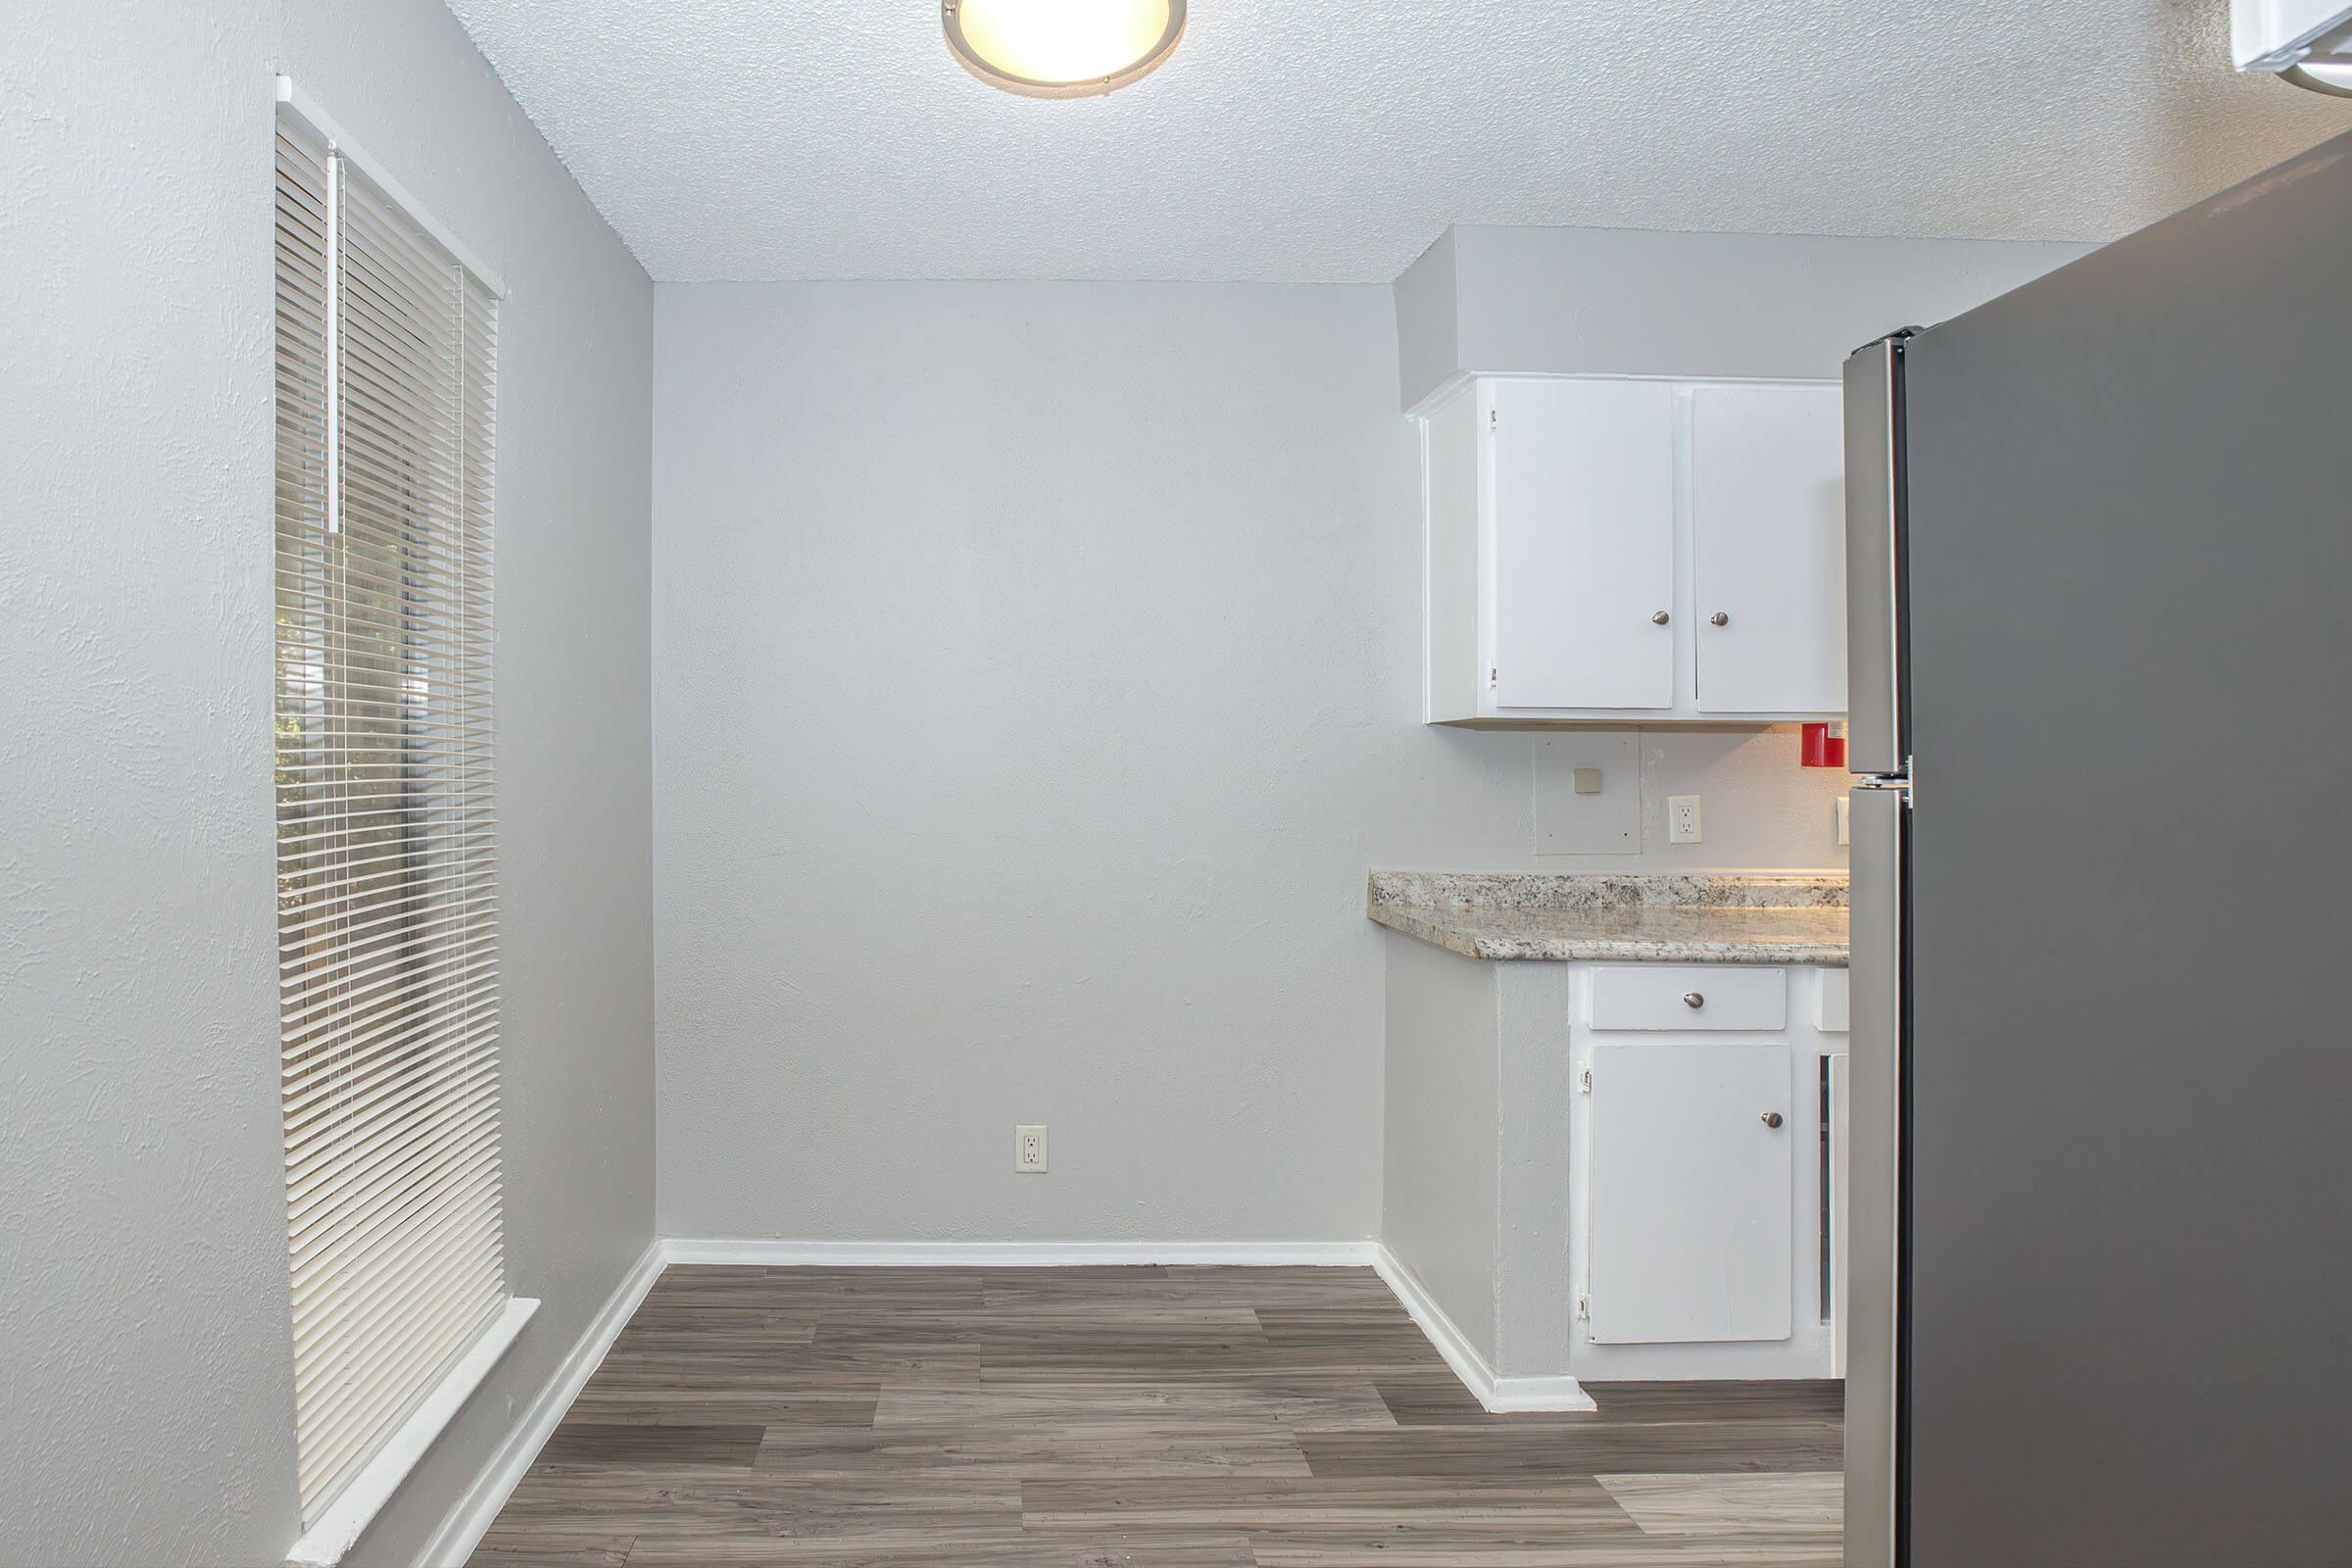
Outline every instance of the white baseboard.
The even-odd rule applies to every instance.
[[[1493,1413],[1546,1411],[1593,1411],[1597,1406],[1575,1378],[1567,1376],[1499,1378],[1459,1328],[1434,1299],[1411,1270],[1385,1246],[1376,1247],[1373,1267],[1456,1376],[1484,1408]]]
[[[1560,1375],[1540,1377],[1497,1377],[1483,1401],[1490,1412],[1498,1413],[1552,1411],[1596,1411],[1596,1403],[1576,1377]]]
[[[1378,1244],[1370,1242],[841,1242],[672,1237],[662,1244],[664,1262],[676,1264],[788,1267],[1036,1267],[1186,1265],[1265,1266],[1371,1266]]]
[[[453,1508],[418,1559],[427,1568],[457,1568],[468,1558],[662,1270],[662,1245],[658,1239],[624,1277],[466,1495]]]

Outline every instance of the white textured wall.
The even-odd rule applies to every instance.
[[[0,1560],[11,1563],[277,1563],[297,1533],[277,1060],[271,773],[272,73],[285,69],[505,276],[499,545],[507,1225],[513,1284],[547,1305],[362,1544],[365,1561],[410,1561],[648,1241],[652,1217],[648,567],[650,284],[513,105],[444,8],[430,0],[226,0],[202,8],[23,1],[0,10],[0,287],[10,345],[0,385],[0,729],[10,740],[0,793]]]

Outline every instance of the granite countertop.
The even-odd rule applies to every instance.
[[[1369,881],[1367,913],[1375,922],[1473,958],[1506,960],[1655,961],[1842,966],[1848,962],[1846,882],[1842,876],[1824,874],[1602,874],[1374,872]]]

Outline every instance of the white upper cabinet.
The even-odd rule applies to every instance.
[[[1842,710],[1846,701],[1841,400],[1838,388],[1814,386],[1711,385],[1689,392],[1690,509],[1695,591],[1696,699],[1702,712],[1728,715]]]
[[[1673,387],[1667,383],[1616,383],[1561,379],[1494,382],[1489,409],[1494,586],[1493,683],[1496,705],[1511,709],[1589,708],[1664,710],[1675,702],[1675,662],[1670,611],[1674,596]]]
[[[1844,701],[1840,399],[1835,384],[1677,382],[1652,378],[1484,378],[1468,383],[1423,420],[1426,520],[1427,718],[1433,722],[1760,720],[1841,716]]]

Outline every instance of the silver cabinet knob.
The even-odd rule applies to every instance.
[[[1686,1005],[1694,1009],[1702,1007],[1705,1000],[1702,994],[1696,992],[1685,993],[1682,999]]]
[[[1660,625],[1667,625],[1671,619],[1668,612],[1662,610],[1652,613],[1650,618],[1653,624]]]
[[[1710,615],[1709,619],[1711,624],[1718,627],[1727,626],[1730,618],[1727,612],[1717,612]]]
[[[1777,1129],[1783,1125],[1784,1121],[1783,1115],[1776,1111],[1768,1111],[1762,1114],[1762,1121],[1768,1128]]]

